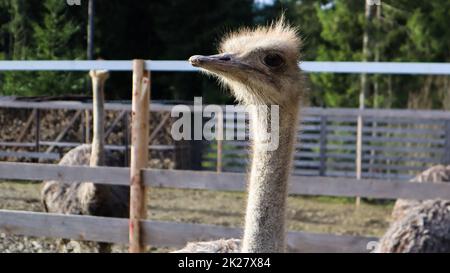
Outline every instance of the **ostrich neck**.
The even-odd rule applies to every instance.
[[[93,139],[92,141],[89,165],[92,167],[100,166],[104,165],[104,119],[105,121],[104,112],[104,81],[95,77],[92,77],[93,93]],[[97,184],[90,182],[84,182],[79,192],[79,197],[82,203],[83,210],[87,213],[89,213],[92,200],[96,200],[100,195],[109,194],[109,189],[107,185]]]
[[[92,85],[93,83],[93,138],[91,150],[90,166],[99,166],[104,165],[104,147],[105,143],[104,136],[104,93],[103,89],[104,85],[103,81],[93,78]]]
[[[242,251],[251,253],[255,252],[259,253],[264,252],[285,252],[285,216],[288,182],[292,157],[296,134],[296,128],[299,106],[296,104],[287,109],[279,107],[279,144],[277,149],[268,150],[266,144],[258,137],[267,132],[271,132],[267,112],[255,109],[250,112],[254,132],[253,155],[249,182],[247,207]]]
[[[93,131],[91,150],[91,156],[89,160],[89,166],[94,167],[104,165],[104,156],[105,142],[104,131],[105,113],[104,109],[105,101],[103,89],[104,81],[93,76],[92,81],[93,96],[92,103]],[[83,183],[80,198],[82,198],[85,210],[89,212],[90,201],[100,194],[104,194],[108,192],[108,186],[100,184],[95,184],[91,182],[86,183]]]

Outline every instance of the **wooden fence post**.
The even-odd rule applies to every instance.
[[[38,109],[36,109],[35,122],[36,127],[35,128],[35,152],[38,153],[40,152],[40,110]]]
[[[132,105],[132,137],[131,152],[130,175],[130,211],[129,234],[129,253],[138,253],[144,251],[143,236],[139,220],[146,219],[146,188],[143,182],[141,170],[147,167],[148,163],[149,127],[150,79],[149,72],[144,73],[145,63],[143,60],[134,60],[133,65],[133,82]]]
[[[88,109],[86,109],[85,112],[84,120],[85,124],[85,140],[84,138],[85,143],[89,144],[91,143],[90,134],[90,110]]]
[[[223,156],[223,148],[224,128],[224,117],[223,112],[218,112],[216,126],[217,124],[216,132],[217,132],[216,136],[217,148],[217,163],[216,170],[218,173],[222,172],[223,166],[222,160]]]
[[[81,118],[80,119],[80,127],[81,133],[80,142],[82,145],[85,141],[86,137],[86,127],[84,126],[85,122],[85,118],[86,118],[85,114],[82,114]]]
[[[444,124],[445,126],[445,138],[444,151],[442,160],[442,164],[447,165],[449,165],[450,163],[450,120],[445,120]]]
[[[124,126],[124,151],[125,149],[124,156],[124,165],[125,167],[129,167],[130,166],[129,153],[130,134],[129,129],[129,112],[126,112],[126,116],[125,114],[123,118]]]
[[[361,181],[362,177],[362,142],[363,126],[364,126],[363,122],[363,118],[361,114],[359,114],[357,118],[356,147],[356,179]],[[359,207],[361,202],[361,199],[358,195],[356,198],[356,206]]]
[[[319,175],[321,176],[325,176],[327,167],[326,164],[327,160],[326,156],[327,142],[327,116],[323,115],[320,118],[321,121],[320,126],[320,144],[319,142],[320,148],[320,162]]]

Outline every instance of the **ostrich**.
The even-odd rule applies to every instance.
[[[128,218],[129,214],[129,188],[125,186],[116,186],[95,184],[87,181],[82,183],[64,183],[57,181],[44,181],[41,193],[42,203],[46,212],[66,214],[88,215],[110,217]],[[90,71],[93,88],[93,140],[92,145],[85,144],[77,147],[71,150],[60,160],[59,165],[64,165],[79,166],[83,165],[96,166],[121,166],[123,161],[114,157],[110,152],[105,154],[104,147],[105,143],[104,136],[104,84],[110,74],[106,71]],[[97,247],[99,252],[109,252],[112,244],[104,243],[98,243]]]
[[[419,174],[411,180],[411,182],[422,183],[435,183],[450,182],[450,166],[437,165],[433,166]],[[401,199],[397,200],[393,209],[392,216],[392,223],[400,219],[406,215],[410,209],[422,203],[422,201],[416,200],[412,200]]]
[[[428,200],[409,208],[406,214],[393,223],[385,234],[381,239],[377,247],[376,252],[381,253],[450,253],[450,201],[438,200]]]
[[[450,202],[441,200],[427,200],[425,201],[400,199],[396,201],[392,214],[392,222],[388,230],[380,240],[376,252],[381,252],[385,253],[394,252],[450,252]],[[437,165],[432,167],[421,173],[411,180],[411,182],[422,183],[433,183],[450,182],[450,166]]]
[[[285,217],[287,193],[292,157],[297,130],[297,122],[301,99],[304,93],[303,82],[303,76],[298,66],[300,46],[301,42],[296,29],[286,24],[283,17],[280,20],[266,27],[261,27],[254,29],[244,29],[226,36],[220,47],[220,54],[211,56],[192,56],[189,60],[192,65],[200,68],[204,71],[217,77],[221,82],[230,87],[232,93],[238,102],[246,106],[257,106],[250,107],[253,135],[251,168],[249,173],[248,194],[243,241],[234,239],[195,243],[190,243],[183,249],[176,252],[248,252],[252,253],[273,252],[284,252],[286,247],[285,228]],[[279,144],[277,149],[273,150],[267,147],[267,142],[262,136],[271,131],[271,117],[266,108],[273,105],[279,106],[279,131],[273,132],[279,136]]]

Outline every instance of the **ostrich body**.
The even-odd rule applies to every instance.
[[[410,180],[411,182],[422,183],[435,183],[450,182],[450,166],[437,165],[433,166],[419,174],[417,176]],[[397,200],[393,209],[392,216],[392,223],[402,218],[407,214],[410,209],[419,205],[423,202],[419,200],[398,199],[400,200]]]
[[[87,215],[128,218],[128,206],[125,200],[129,198],[126,186],[115,186],[95,184],[89,182],[79,183],[71,183],[55,181],[45,181],[42,190],[42,201],[46,212],[65,214]],[[71,150],[63,156],[58,165],[65,166],[89,166],[90,162],[92,145],[87,144],[83,144]],[[105,166],[122,166],[123,161],[113,157],[113,153],[106,153],[105,162]],[[105,202],[107,199],[112,201]]]
[[[239,239],[220,239],[220,240],[201,242],[191,242],[187,244],[184,248],[171,253],[239,253],[241,250],[242,241]]]
[[[450,201],[436,200],[428,200],[408,209],[407,214],[392,223],[385,235],[381,238],[376,252],[383,253],[450,253]]]
[[[436,200],[427,200],[423,201],[417,200],[412,200],[400,199],[396,201],[392,214],[392,221],[388,230],[380,240],[376,252],[387,253],[397,252],[404,253],[450,252],[450,201]],[[450,182],[450,166],[436,165],[421,173],[411,180],[411,182],[422,183],[435,183]]]
[[[194,56],[190,58],[190,63],[215,76],[231,89],[232,93],[241,104],[250,108],[250,115],[253,133],[252,160],[248,185],[248,197],[243,238],[241,242],[235,239],[198,243],[191,243],[179,252],[248,252],[252,253],[271,252],[284,252],[286,247],[285,230],[285,217],[288,182],[297,129],[297,121],[301,99],[303,94],[302,74],[298,66],[300,46],[300,39],[295,29],[287,25],[283,18],[277,22],[267,27],[261,27],[253,30],[245,29],[229,35],[221,42],[220,54],[211,56]],[[271,127],[271,119],[276,117],[269,115],[271,105],[279,106],[279,130],[274,132]],[[275,133],[279,138],[278,146],[273,149],[268,144],[264,136],[268,132]]]
[[[129,214],[129,188],[125,186],[116,186],[95,184],[88,181],[81,183],[64,183],[57,181],[44,181],[41,194],[43,206],[46,212],[65,214],[88,215],[109,217],[128,218]],[[95,166],[121,166],[123,161],[109,153],[105,154],[104,147],[104,84],[109,75],[106,71],[91,71],[90,74],[93,84],[93,140],[92,145],[85,144],[77,147],[71,150],[60,160],[59,165],[82,166],[82,165]],[[110,244],[103,243],[99,243],[98,248],[99,252],[106,252],[110,251]]]

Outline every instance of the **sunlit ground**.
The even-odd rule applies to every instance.
[[[381,236],[387,228],[390,213],[392,208],[392,202],[382,202],[378,201],[362,202],[361,207],[356,207],[354,199],[349,198],[314,197],[291,196],[288,200],[288,230],[309,232],[373,236]],[[155,188],[150,190],[148,205],[149,218],[153,220],[173,221],[220,225],[232,227],[242,227],[245,205],[245,194],[236,192],[219,192],[200,190],[161,189]],[[0,209],[38,211],[42,211],[40,200],[40,184],[36,183],[12,182],[0,182]],[[43,251],[56,251],[45,247],[52,248],[51,240],[43,240],[51,243],[42,245]],[[2,247],[0,243],[0,252]]]

